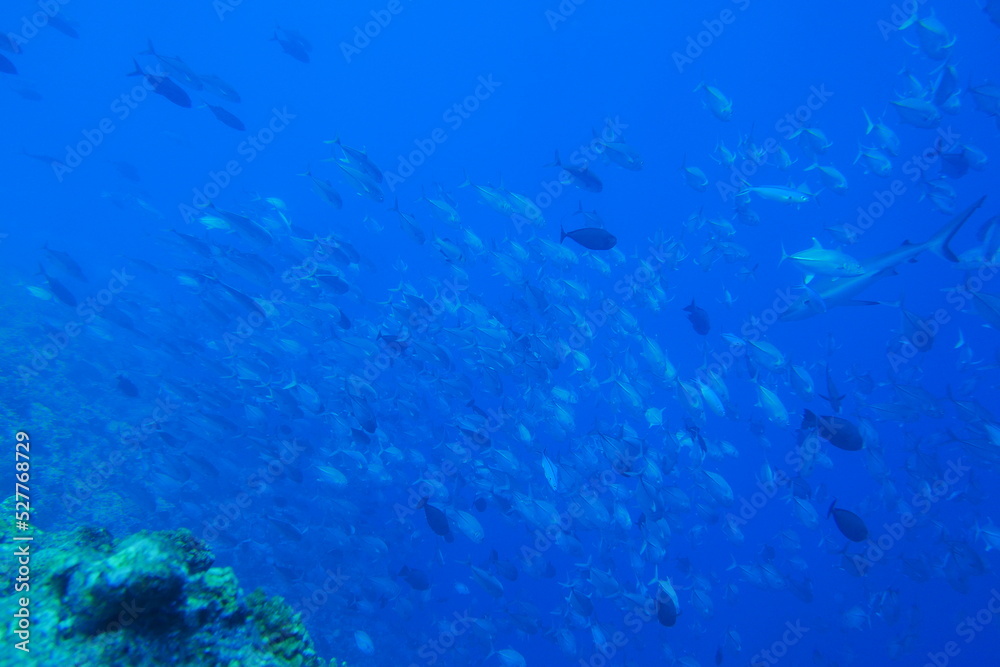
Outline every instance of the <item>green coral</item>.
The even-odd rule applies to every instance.
[[[31,654],[23,654],[21,664],[98,665],[145,667],[168,664],[184,667],[234,665],[241,667],[326,667],[327,663],[315,653],[314,646],[298,615],[281,598],[269,597],[259,590],[245,597],[231,568],[212,568],[213,557],[207,546],[188,531],[140,532],[117,541],[104,530],[80,528],[70,532],[52,533],[33,543],[31,592]],[[0,601],[9,608],[16,608],[16,596]]]

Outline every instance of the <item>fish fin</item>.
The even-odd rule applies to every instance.
[[[957,262],[960,260],[949,247],[950,242],[966,221],[984,202],[986,195],[985,194],[959,214],[940,230],[926,243],[927,247],[945,259],[952,262]]]
[[[560,245],[567,236],[566,232],[565,232],[563,227],[560,223]]]
[[[144,75],[144,74],[136,59],[133,57],[133,63],[135,67],[135,71],[125,74],[128,76],[140,76]]]
[[[542,166],[548,167],[555,166],[562,166],[559,155],[558,150],[556,150],[554,154],[554,160],[552,163],[548,163]]]
[[[147,38],[147,49],[139,52],[144,55],[150,55],[157,56],[151,39]]]

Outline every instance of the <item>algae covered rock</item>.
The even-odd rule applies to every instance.
[[[181,666],[236,665],[243,667],[325,667],[327,663],[317,655],[300,618],[280,597],[269,597],[259,590],[245,597],[231,568],[212,568],[213,557],[207,546],[186,530],[137,533],[117,541],[104,530],[81,528],[70,532],[47,534],[43,541],[33,542],[30,653],[3,656],[0,664],[10,664],[155,666],[168,664]],[[4,602],[12,609],[17,601],[8,597]]]

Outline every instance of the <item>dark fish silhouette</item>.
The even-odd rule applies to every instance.
[[[428,524],[435,533],[444,537],[447,542],[453,542],[454,538],[451,532],[449,523],[446,515],[439,509],[432,506],[427,503],[428,497],[423,497],[418,505],[424,509],[425,517]]]
[[[601,181],[586,165],[579,167],[565,165],[561,162],[558,151],[555,151],[554,162],[547,165],[561,167],[574,184],[588,191],[598,193],[602,191],[603,185]]]
[[[65,19],[57,13],[58,14],[48,15],[48,25],[68,36],[72,38],[78,38],[79,36],[75,28]]]
[[[411,588],[419,591],[428,590],[430,585],[428,577],[425,572],[404,565],[399,572],[398,575],[404,579]]]
[[[154,74],[144,72],[134,58],[135,71],[129,73],[128,76],[143,76],[150,85],[155,93],[159,94],[177,105],[188,109],[192,106],[190,97],[179,85],[166,76],[158,76]]]
[[[2,55],[0,55],[0,72],[11,74],[18,74],[17,70],[14,64],[9,59]]]
[[[801,425],[802,429],[816,428],[819,437],[836,447],[848,451],[857,451],[862,449],[864,444],[860,431],[853,423],[843,418],[829,415],[823,416],[818,416],[809,410],[805,408]]]
[[[71,307],[76,307],[78,303],[74,295],[61,283],[57,279],[53,278],[46,273],[43,266],[39,263],[40,274],[46,279],[49,290],[59,301]]]
[[[66,252],[56,250],[49,248],[46,242],[43,246],[44,251],[54,260],[59,263],[66,272],[82,282],[89,282],[78,263]]]
[[[309,51],[311,51],[311,45],[298,33],[294,31],[283,29],[279,27],[275,30],[272,40],[278,42],[284,52],[299,61],[305,63],[310,61]]]
[[[837,526],[841,533],[848,539],[855,542],[861,542],[867,539],[869,533],[864,521],[857,515],[847,510],[836,508],[836,498],[828,508],[827,519],[832,515]]]
[[[130,163],[121,161],[111,161],[111,163],[124,178],[133,182],[141,182],[141,177],[136,167]]]
[[[658,621],[665,627],[671,627],[675,625],[678,613],[677,609],[672,600],[669,596],[658,594],[656,597],[656,609]]]
[[[708,313],[702,308],[697,306],[693,299],[691,304],[682,310],[688,312],[688,318],[696,332],[700,335],[707,335],[711,329]]]
[[[566,232],[561,226],[560,231],[560,244],[566,237],[570,238],[579,244],[591,250],[607,250],[615,247],[617,241],[616,237],[605,230],[598,228],[583,228]]]
[[[241,102],[241,97],[237,91],[229,84],[217,76],[213,75],[204,74],[199,76],[205,90],[229,101],[238,103]]]
[[[213,105],[203,101],[203,102],[210,110],[219,121],[228,126],[239,131],[245,131],[246,129],[244,123],[236,116],[222,107]]]
[[[139,393],[138,387],[130,380],[122,374],[117,374],[117,389],[124,395],[130,397],[138,397]]]

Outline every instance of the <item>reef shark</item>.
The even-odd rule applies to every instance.
[[[877,305],[881,302],[854,299],[858,294],[882,279],[897,274],[896,266],[911,261],[928,249],[951,262],[959,262],[959,258],[950,250],[949,243],[965,222],[985,201],[984,195],[955,217],[925,242],[917,244],[906,241],[896,249],[861,261],[865,273],[855,276],[829,277],[813,281],[805,286],[806,293],[793,303],[778,319],[788,321],[804,319],[837,306],[860,305]]]

